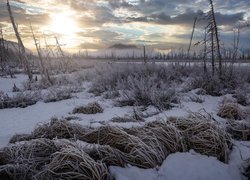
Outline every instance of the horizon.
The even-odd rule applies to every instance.
[[[208,10],[208,2],[205,0],[194,0],[188,4],[186,0],[171,1],[159,0],[98,0],[86,1],[68,0],[63,2],[58,0],[45,0],[41,1],[27,0],[10,1],[15,20],[18,25],[22,39],[26,47],[34,51],[35,48],[28,22],[31,21],[36,37],[40,41],[42,47],[45,42],[44,37],[48,44],[55,44],[54,36],[58,37],[63,49],[69,52],[76,52],[85,50],[94,51],[105,49],[115,44],[128,44],[138,46],[144,45],[155,50],[164,51],[168,51],[175,48],[187,49],[190,39],[194,18],[198,15],[198,20],[194,36],[194,43],[203,40],[205,23],[202,18]],[[222,2],[215,0],[215,7],[216,17],[220,31],[220,38],[225,47],[229,48],[233,46],[233,29],[241,23],[250,21],[250,1],[227,0]],[[11,41],[16,41],[15,35],[10,22],[5,0],[0,0],[0,25],[3,29],[5,39]],[[246,28],[240,33],[240,44],[239,48],[249,49],[248,43],[250,40],[249,34],[250,29]]]

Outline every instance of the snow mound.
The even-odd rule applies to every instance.
[[[242,179],[240,170],[236,169],[229,165],[223,163],[219,161],[215,158],[202,155],[198,154],[191,151],[187,153],[177,153],[169,155],[157,172],[157,169],[142,169],[132,166],[127,168],[115,167],[110,167],[111,174],[115,177],[116,180],[238,180]]]

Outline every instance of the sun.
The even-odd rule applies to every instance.
[[[50,20],[48,23],[42,30],[44,33],[49,34],[53,36],[59,37],[60,41],[60,43],[67,47],[67,48],[71,48],[77,46],[78,42],[77,33],[78,31],[79,33],[80,29],[77,22],[75,18],[75,14],[73,11],[65,10],[64,12],[52,13],[50,15]]]
[[[79,29],[77,24],[74,18],[73,19],[73,14],[70,12],[66,12],[68,11],[61,13],[56,13],[50,14],[51,19],[50,23],[48,27],[48,30],[56,34],[59,34],[63,36],[73,36],[77,31]]]

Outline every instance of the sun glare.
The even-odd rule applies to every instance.
[[[68,47],[75,47],[77,44],[77,33],[79,30],[80,29],[74,17],[74,12],[70,11],[64,11],[66,12],[52,13],[50,15],[50,19],[51,19],[47,26],[44,27],[43,31],[49,34],[54,34],[54,35],[59,37],[60,39],[60,43],[61,43]]]
[[[59,13],[51,14],[51,21],[48,28],[51,32],[65,36],[72,36],[77,32],[78,28],[77,24],[73,17],[72,18],[73,14],[69,12],[64,12],[66,13]]]

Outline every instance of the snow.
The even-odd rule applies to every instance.
[[[238,180],[242,179],[241,172],[237,169],[235,169],[231,166],[223,163],[219,161],[215,158],[202,155],[196,153],[191,151],[186,153],[177,153],[169,155],[162,165],[159,170],[155,169],[142,169],[135,167],[122,168],[120,167],[111,167],[110,170],[112,174],[116,180]]]
[[[19,74],[21,75],[16,75],[16,78],[0,78],[0,91],[7,93],[11,93],[12,91],[12,87],[13,89],[14,84],[16,84],[16,86],[20,87],[24,81],[28,79],[27,76],[28,75]]]
[[[38,102],[34,105],[23,108],[0,109],[0,123],[1,127],[0,136],[0,148],[6,146],[13,135],[18,134],[23,134],[30,133],[40,123],[44,123],[49,121],[53,117],[69,117],[73,116],[78,118],[76,120],[71,121],[89,127],[97,127],[101,126],[103,122],[106,122],[110,120],[114,117],[121,116],[132,113],[133,109],[132,107],[114,107],[113,102],[109,100],[103,101],[100,97],[96,97],[86,91],[90,83],[84,83],[83,86],[85,89],[85,91],[75,94],[75,97],[70,99],[58,102],[46,103],[42,102]],[[88,104],[93,102],[98,101],[104,109],[104,112],[100,114],[89,115],[79,114],[71,114],[71,113],[75,107]],[[18,75],[16,79],[6,78],[0,78],[0,91],[10,94],[12,94],[13,83],[20,87],[25,80],[27,80],[24,75]],[[126,126],[127,128],[135,125],[133,124],[127,124],[123,126]]]
[[[92,94],[88,93],[88,89],[91,84],[86,82],[82,84],[83,92],[74,94],[74,98],[57,102],[47,103],[39,102],[34,105],[24,108],[0,109],[0,148],[6,146],[9,140],[13,135],[18,134],[30,133],[38,124],[47,122],[53,117],[76,117],[71,122],[80,124],[87,127],[95,128],[107,124],[128,128],[142,126],[146,123],[158,119],[166,119],[169,117],[182,117],[187,116],[191,112],[199,112],[204,111],[212,115],[215,120],[223,124],[223,119],[217,116],[217,110],[221,102],[228,96],[214,97],[206,95],[202,95],[203,103],[192,102],[189,97],[195,95],[194,92],[183,93],[180,104],[169,110],[161,112],[153,107],[149,107],[145,110],[140,107],[115,107],[113,101],[105,99],[101,97],[97,97]],[[225,164],[212,157],[201,155],[193,151],[181,153],[170,154],[164,162],[161,167],[157,167],[153,169],[141,169],[137,167],[129,166],[125,168],[117,167],[110,167],[113,176],[118,180],[239,180],[243,179],[242,174],[244,161],[250,158],[250,142],[244,142],[234,141],[234,145],[230,157],[229,163]],[[97,101],[104,109],[103,113],[90,115],[78,114],[71,114],[72,110],[78,106],[85,105]],[[16,79],[6,78],[0,78],[0,91],[5,93],[12,94],[12,89],[14,82],[19,88],[27,78],[25,75],[17,75]],[[152,116],[145,118],[146,122],[137,122],[117,123],[109,121],[114,117],[122,117],[131,115],[134,111],[134,108],[146,116],[151,114]]]

